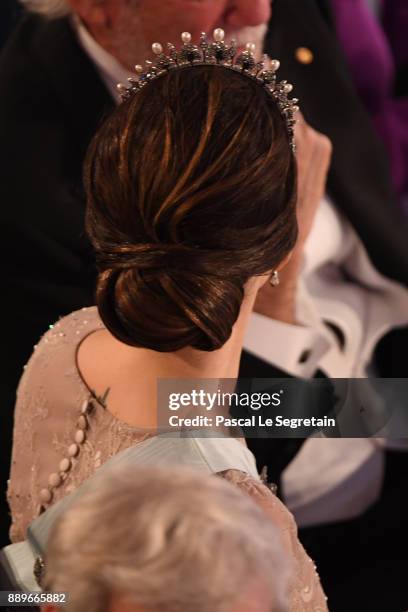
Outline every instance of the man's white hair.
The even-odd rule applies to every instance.
[[[71,13],[71,8],[69,4],[66,0],[20,0],[20,2],[27,10],[41,14],[49,18],[55,18],[63,16]]]
[[[45,590],[55,592],[69,592],[69,601],[62,609],[71,612],[106,612],[111,596],[164,612],[223,612],[229,610],[245,591],[259,584],[271,596],[276,612],[287,611],[287,587],[290,574],[288,558],[283,550],[278,531],[262,509],[236,487],[220,478],[185,469],[153,468],[144,466],[141,470],[123,468],[101,475],[96,484],[65,512],[52,530],[45,558]]]

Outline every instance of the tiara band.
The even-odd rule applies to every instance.
[[[238,53],[236,41],[232,40],[229,46],[225,41],[225,33],[220,27],[213,31],[213,41],[209,41],[207,34],[202,32],[199,45],[192,44],[192,36],[188,31],[181,34],[182,47],[178,50],[172,43],[166,44],[169,52],[165,53],[161,44],[157,42],[153,43],[152,50],[157,58],[156,63],[146,60],[145,67],[139,64],[135,66],[135,75],[128,79],[129,85],[118,84],[117,88],[122,100],[127,100],[142,89],[151,81],[171,70],[192,66],[211,66],[218,65],[238,72],[254,80],[267,91],[277,105],[286,125],[291,149],[295,153],[294,127],[296,123],[295,114],[299,109],[297,98],[289,99],[288,95],[293,89],[292,85],[285,80],[277,81],[276,74],[281,62],[264,55],[262,61],[256,61],[255,56],[256,47],[254,43],[247,43],[244,51]]]

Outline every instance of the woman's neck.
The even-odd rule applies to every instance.
[[[172,353],[160,353],[153,351],[145,351],[143,361],[148,369],[150,364],[155,371],[158,378],[234,378],[238,376],[239,365],[244,338],[250,315],[252,311],[256,295],[251,293],[246,295],[242,304],[239,316],[233,327],[230,338],[220,349],[213,351],[202,351],[188,347]],[[139,361],[141,354],[134,357]]]
[[[124,344],[115,339],[107,330],[101,330],[86,337],[80,346],[77,355],[77,364],[83,379],[89,388],[94,390],[97,396],[107,396],[106,407],[115,417],[135,427],[156,428],[157,382],[161,379],[213,379],[213,382],[220,379],[235,379],[238,374],[240,358],[247,325],[256,296],[256,291],[246,291],[238,318],[233,327],[231,336],[221,349],[208,352],[187,348],[171,353],[162,353],[147,349],[135,348]]]

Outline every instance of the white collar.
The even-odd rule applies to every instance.
[[[98,72],[116,103],[120,103],[120,97],[117,91],[117,84],[120,83],[126,84],[128,77],[132,76],[130,72],[125,68],[94,39],[78,16],[74,13],[71,17],[71,23],[80,44],[84,51],[94,64]]]

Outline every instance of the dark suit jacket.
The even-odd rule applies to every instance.
[[[1,248],[2,252],[3,280],[7,285],[5,307],[9,324],[5,332],[7,348],[6,379],[17,380],[21,368],[39,337],[56,318],[76,308],[93,303],[94,268],[92,251],[84,233],[84,200],[81,186],[82,162],[89,142],[104,114],[113,104],[91,63],[79,47],[66,20],[46,22],[40,18],[31,16],[21,23],[2,55],[0,61],[0,131],[1,135],[0,158],[0,191],[2,230]]]
[[[3,0],[0,9],[0,49],[4,46],[18,19],[21,12],[22,8],[18,1],[19,0]]]
[[[8,476],[12,431],[12,413],[15,400],[15,390],[22,370],[41,334],[59,317],[84,305],[93,304],[95,274],[93,253],[84,234],[84,200],[81,184],[83,159],[90,140],[105,113],[114,105],[91,63],[79,47],[66,19],[48,22],[36,16],[30,16],[21,22],[0,57],[0,142],[1,262],[3,326],[1,348],[1,402],[0,445],[1,451],[0,496],[0,544],[5,543],[7,508],[4,498],[5,481]]]

